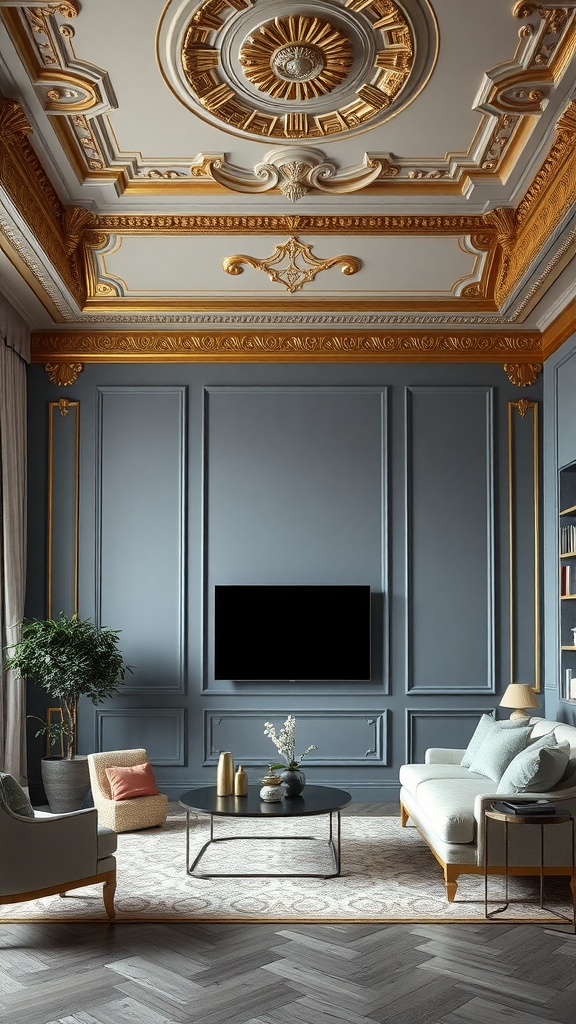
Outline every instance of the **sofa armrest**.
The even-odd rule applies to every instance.
[[[465,752],[465,749],[453,748],[428,748],[425,753],[425,764],[455,764],[459,765]]]

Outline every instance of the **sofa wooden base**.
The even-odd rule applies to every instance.
[[[5,895],[0,895],[0,904],[8,904],[28,901],[41,898],[46,896],[59,894],[63,896],[71,890],[94,884],[103,883],[103,900],[106,913],[112,923],[115,919],[114,899],[116,887],[116,869],[89,877],[24,893]]]

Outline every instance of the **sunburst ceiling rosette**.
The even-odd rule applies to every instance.
[[[417,96],[432,73],[438,54],[438,30],[430,0],[330,0],[302,0],[279,16],[277,0],[183,0],[169,0],[159,26],[157,41],[159,62],[166,81],[181,101],[205,121],[245,138],[318,140],[366,131],[386,121]]]
[[[259,27],[258,32],[247,37],[240,50],[240,63],[246,77],[260,90],[275,98],[281,98],[288,101],[304,101],[327,94],[343,82],[352,68],[353,60],[353,50],[351,42],[343,32],[329,23],[316,17],[299,15],[276,19]]]

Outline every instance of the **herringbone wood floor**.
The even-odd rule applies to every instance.
[[[0,930],[0,1020],[9,1024],[283,1024],[537,1024],[541,1022],[572,1024],[576,1021],[576,938],[561,924],[558,929],[500,923],[457,925],[305,925],[301,926],[213,924],[24,924],[3,924]],[[390,809],[364,804],[348,813],[386,813]]]

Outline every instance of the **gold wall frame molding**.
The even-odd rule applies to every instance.
[[[311,246],[303,242],[296,236],[291,236],[286,242],[277,244],[271,256],[261,259],[245,254],[237,254],[226,257],[222,265],[227,274],[236,275],[243,273],[244,265],[265,272],[272,282],[281,284],[292,294],[314,280],[317,274],[337,266],[341,268],[342,273],[349,276],[357,273],[362,265],[359,259],[350,255],[340,255],[322,260],[313,254]]]
[[[280,362],[331,361],[354,362],[508,362],[512,353],[519,364],[523,362],[532,363],[540,354],[541,334],[532,332],[446,331],[436,330],[369,332],[364,331],[344,332],[241,332],[233,331],[208,333],[152,331],[74,332],[36,332],[32,334],[31,359],[33,363],[57,362],[61,364],[152,362]]]
[[[515,433],[516,413],[523,422],[531,410],[532,414],[532,429],[531,433],[532,449],[531,460],[532,482],[531,509],[533,541],[532,545],[533,591],[532,609],[533,619],[533,685],[536,693],[541,691],[540,670],[541,653],[540,644],[541,623],[540,602],[540,551],[539,528],[539,437],[538,402],[520,398],[519,402],[508,402],[508,487],[509,509],[509,682],[519,682],[517,667],[517,645],[516,640],[518,625],[516,619],[516,609],[520,599],[517,590],[516,567],[518,563],[516,530],[520,517],[515,486],[515,459],[517,452],[515,441]],[[522,522],[526,521],[528,509],[522,508],[521,513]]]
[[[72,606],[70,614],[78,614],[79,514],[80,402],[62,399],[48,403],[47,501],[47,571],[46,614],[47,618],[53,618],[53,563],[53,550],[56,545],[62,558],[62,543],[55,545],[56,528],[62,521],[61,509],[57,510],[57,503],[63,499],[62,488],[57,486],[57,476],[61,471],[61,465],[56,466],[55,436],[58,416],[61,423],[64,419],[73,433],[71,451],[71,465],[65,468],[70,470],[71,489],[70,496],[69,521],[71,525],[71,536],[64,537],[65,542],[69,540],[70,574],[70,598]]]

